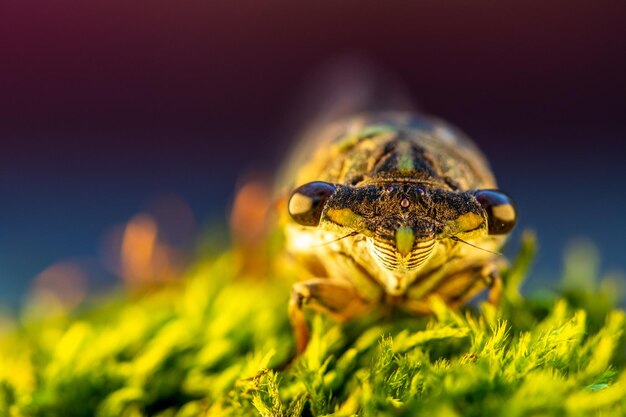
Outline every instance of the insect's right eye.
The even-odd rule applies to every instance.
[[[499,190],[479,190],[474,194],[478,201],[486,212],[488,223],[488,233],[492,235],[508,234],[514,228],[517,218],[516,210],[513,202],[511,198]]]
[[[288,211],[293,220],[302,225],[307,226],[316,226],[319,224],[322,212],[325,204],[328,199],[336,190],[334,185],[324,182],[319,181],[305,184],[294,190],[289,200],[288,207]]]

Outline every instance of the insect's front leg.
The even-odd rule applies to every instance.
[[[488,300],[491,304],[498,305],[500,302],[502,294],[502,282],[499,269],[500,270],[498,262],[489,262],[485,264],[472,265],[458,271],[437,278],[438,283],[434,287],[430,288],[428,293],[416,298],[418,287],[409,290],[408,296],[403,308],[411,312],[421,314],[430,312],[430,303],[428,300],[428,295],[435,294],[442,298],[449,306],[456,308],[464,304],[486,288],[488,289]]]
[[[305,350],[309,340],[309,331],[304,314],[304,308],[326,314],[338,321],[343,322],[363,315],[372,309],[373,305],[361,297],[357,292],[355,287],[349,281],[337,279],[329,279],[316,278],[293,284],[289,308],[290,319],[295,333],[297,350],[299,354]]]
[[[448,303],[451,307],[457,308],[464,304],[486,289],[488,290],[488,300],[491,304],[498,305],[500,304],[503,288],[500,271],[500,262],[494,261],[479,265],[475,265],[454,274],[438,289],[444,298],[450,301]]]
[[[489,288],[488,297],[488,302],[495,306],[499,306],[502,300],[503,286],[501,275],[499,269],[493,269],[488,277],[488,281],[487,283]]]

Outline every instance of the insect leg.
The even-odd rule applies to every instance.
[[[489,301],[494,296],[494,302],[498,302],[499,295],[497,291],[498,284],[500,281],[496,265],[492,262],[482,265],[477,265],[471,266],[466,269],[455,274],[441,287],[437,289],[437,293],[441,291],[442,295],[449,305],[453,307],[458,307],[464,304],[486,288],[489,288]],[[497,290],[492,294],[492,289]]]
[[[372,307],[358,295],[356,289],[349,282],[336,279],[316,279],[295,283],[292,288],[292,293],[289,305],[289,314],[296,338],[296,346],[299,353],[303,352],[308,344],[309,336],[309,331],[304,314],[304,308],[326,314],[338,321],[343,322],[364,314]]]
[[[497,307],[500,303],[502,298],[503,286],[502,280],[500,274],[498,270],[493,270],[489,276],[489,280],[488,284],[489,288],[488,297],[488,302]]]
[[[411,312],[419,314],[425,314],[430,312],[430,303],[428,300],[428,295],[435,294],[442,298],[448,305],[455,308],[464,304],[486,288],[489,288],[489,302],[497,305],[501,297],[502,285],[496,264],[491,262],[486,264],[472,265],[442,278],[438,282],[425,296],[418,298],[408,298],[404,304],[404,308]]]

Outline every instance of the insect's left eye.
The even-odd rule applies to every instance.
[[[336,190],[334,185],[324,182],[318,181],[305,184],[294,190],[289,200],[288,207],[288,211],[293,220],[302,225],[307,226],[317,226],[320,221],[322,212],[325,204],[328,199]]]
[[[477,199],[487,214],[488,228],[488,233],[492,235],[505,234],[510,232],[515,226],[517,218],[516,210],[513,202],[511,198],[502,192],[497,190],[479,190],[474,194]]]

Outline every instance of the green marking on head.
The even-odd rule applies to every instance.
[[[330,208],[327,212],[327,217],[334,222],[345,227],[350,227],[360,232],[363,227],[364,219],[359,215],[355,213],[351,210],[347,208],[337,209]]]
[[[477,230],[484,224],[484,220],[481,216],[473,212],[469,212],[464,214],[453,220],[446,222],[446,226],[444,229],[444,235],[449,236],[459,234],[457,233],[469,232]]]
[[[474,212],[469,212],[464,214],[457,218],[455,222],[457,227],[459,231],[470,231],[479,228],[484,221],[482,217]]]
[[[399,228],[396,232],[396,247],[399,253],[403,256],[406,256],[412,251],[415,240],[415,236],[412,228],[404,226]]]

